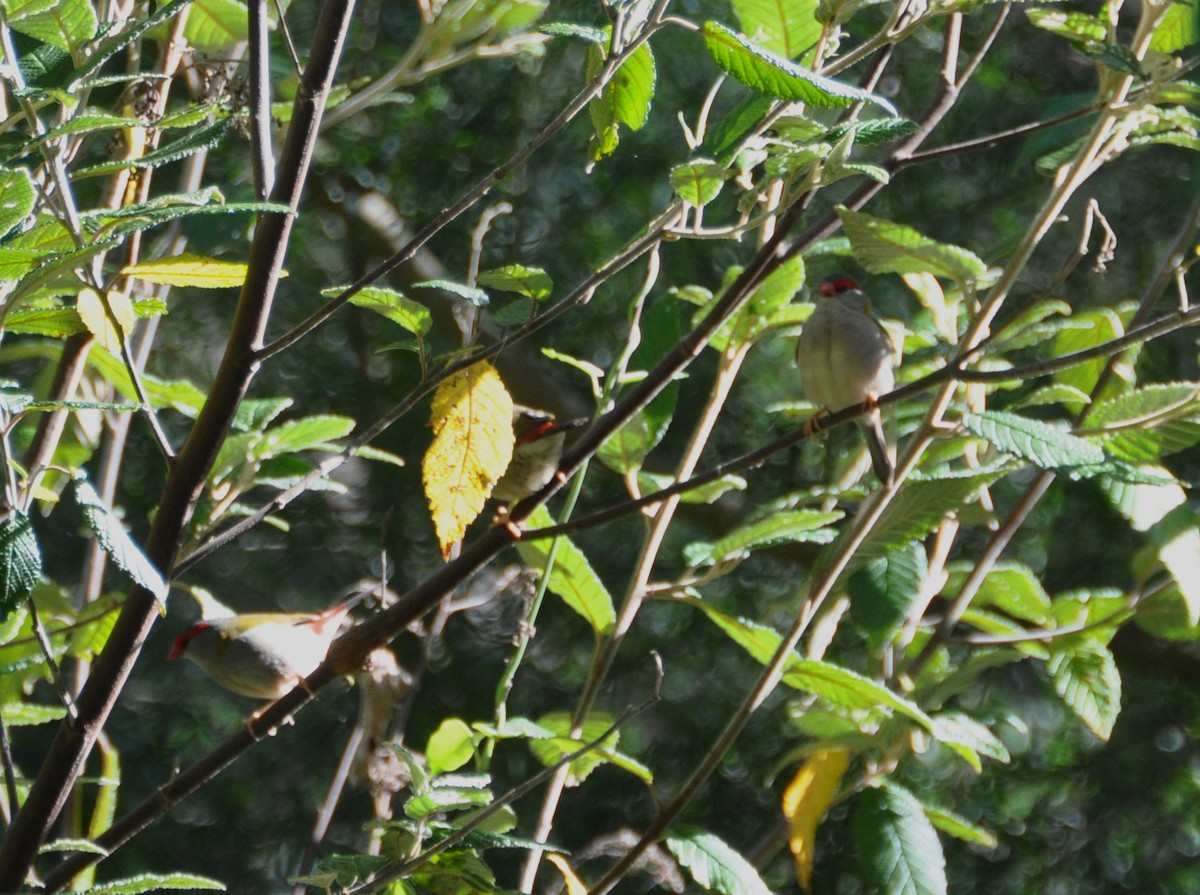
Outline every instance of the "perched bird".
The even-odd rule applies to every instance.
[[[355,597],[316,614],[298,613],[255,613],[208,619],[194,624],[176,637],[168,654],[168,659],[188,658],[195,662],[220,685],[237,694],[260,699],[277,699],[314,671],[324,659],[349,610],[359,600]]]
[[[872,314],[869,300],[852,277],[837,275],[824,280],[816,308],[805,324],[797,342],[796,361],[808,398],[832,412],[864,404],[869,412],[858,422],[864,433],[875,473],[886,487],[894,483],[894,466],[884,433],[877,398],[894,388],[894,367],[897,360],[895,346],[885,330]]]
[[[561,459],[567,430],[585,424],[584,419],[558,420],[547,412],[515,404],[513,422],[515,440],[512,458],[508,467],[492,489],[491,496],[499,501],[510,502],[520,500],[538,491],[551,481]]]

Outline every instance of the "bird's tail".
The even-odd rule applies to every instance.
[[[895,467],[883,428],[882,417],[877,407],[863,419],[863,428],[874,471],[885,487],[889,488],[893,487],[895,476]]]

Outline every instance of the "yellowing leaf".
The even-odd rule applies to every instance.
[[[118,292],[110,292],[107,297],[109,306],[121,329],[119,334],[106,312],[102,299],[94,289],[84,288],[78,295],[76,309],[82,322],[95,337],[100,345],[115,355],[119,355],[121,350],[122,337],[130,333],[134,325],[136,317],[131,304],[127,296]]]
[[[546,856],[547,860],[552,863],[558,868],[564,879],[567,895],[586,895],[589,887],[583,883],[575,873],[566,859],[561,855],[551,853]]]
[[[434,432],[434,439],[423,460],[423,483],[443,557],[447,556],[452,545],[460,539],[468,526],[478,515],[496,482],[510,463],[513,448],[512,401],[493,365],[484,360],[456,374],[440,385],[434,394],[430,425]]]
[[[816,829],[833,799],[850,761],[851,751],[846,749],[820,750],[806,761],[789,784],[783,795],[782,808],[790,828],[789,844],[794,857],[797,881],[803,890],[809,891],[813,867]]]
[[[214,258],[185,253],[180,255],[125,267],[121,272],[127,276],[132,276],[152,283],[210,289],[218,288],[239,287],[244,282],[248,268],[244,263],[223,261]]]

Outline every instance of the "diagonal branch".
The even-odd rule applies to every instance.
[[[208,473],[235,412],[258,367],[253,354],[261,345],[295,213],[267,215],[261,220],[251,248],[250,265],[222,362],[206,403],[168,475],[146,546],[147,555],[158,568],[169,572]],[[119,695],[158,614],[158,603],[148,591],[134,588],[78,700],[79,718],[63,721],[24,803],[0,846],[0,891],[19,891],[31,869],[39,847],[49,833]],[[280,180],[273,198],[297,209],[320,124],[352,12],[353,0],[325,0],[315,34],[312,55],[296,99],[294,115],[280,162]]]

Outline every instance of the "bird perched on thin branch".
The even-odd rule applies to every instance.
[[[839,274],[826,279],[822,284],[816,308],[805,324],[797,342],[796,361],[808,398],[830,412],[861,405],[868,411],[858,422],[865,435],[874,471],[886,488],[894,483],[894,465],[883,427],[877,397],[894,389],[894,367],[898,359],[896,348],[886,331],[873,315],[869,300],[852,277]],[[819,425],[815,416],[809,425]]]

